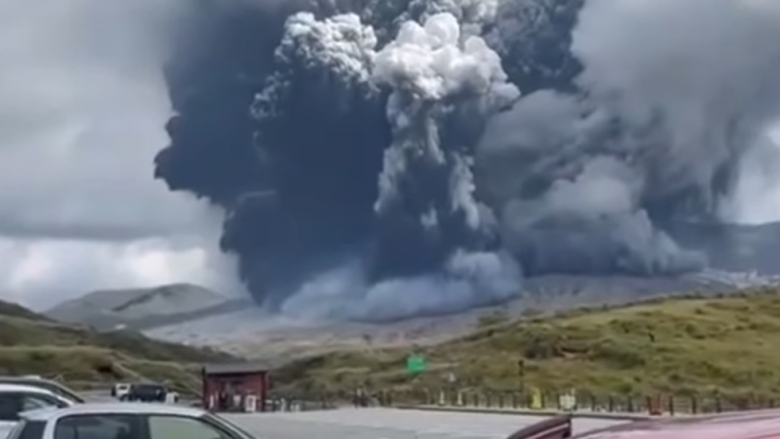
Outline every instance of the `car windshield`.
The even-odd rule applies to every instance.
[[[53,383],[49,384],[45,383],[40,386],[49,390],[59,396],[68,400],[78,403],[84,403],[85,401],[81,396],[67,388]]]
[[[254,439],[254,436],[245,430],[234,423],[223,417],[210,413],[201,416],[206,420],[212,423],[218,424],[223,426],[237,433],[241,436],[247,439]]]

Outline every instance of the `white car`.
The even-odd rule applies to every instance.
[[[26,411],[50,407],[57,408],[64,408],[75,404],[75,402],[60,396],[48,390],[33,386],[13,384],[0,384],[0,439],[4,439],[20,419],[20,413]]]
[[[10,433],[7,439],[204,439],[255,439],[252,435],[223,418],[200,409],[163,404],[143,403],[86,403],[63,408],[47,408],[23,413],[20,421]]]
[[[54,393],[59,396],[77,403],[87,402],[79,394],[60,383],[56,381],[41,378],[37,376],[0,376],[0,385],[8,384],[30,386],[47,390]]]

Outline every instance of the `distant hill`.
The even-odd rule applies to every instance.
[[[181,392],[192,393],[198,390],[199,380],[197,372],[202,363],[235,360],[231,356],[217,351],[152,340],[138,333],[123,331],[100,333],[78,326],[56,322],[17,305],[0,301],[0,375],[13,374],[31,374],[60,379],[76,387],[87,387],[115,381],[165,381]]]
[[[391,322],[375,322],[303,321],[272,314],[265,310],[244,304],[227,303],[235,309],[229,312],[211,312],[203,318],[192,318],[184,322],[173,322],[143,331],[149,336],[174,342],[220,347],[236,354],[265,361],[294,358],[325,352],[364,348],[368,338],[374,347],[391,347],[440,343],[472,332],[475,323],[483,313],[501,308],[511,316],[519,316],[529,309],[545,312],[556,312],[594,305],[621,305],[654,298],[686,294],[693,291],[706,296],[714,296],[754,288],[780,285],[780,277],[708,270],[698,274],[672,277],[592,276],[578,276],[556,275],[531,277],[524,280],[522,293],[512,301],[484,308],[470,310],[460,313],[423,316]]]
[[[62,322],[84,324],[100,330],[111,330],[120,328],[139,330],[174,323],[183,322],[214,312],[225,312],[224,308],[231,310],[229,298],[210,290],[196,285],[186,284],[174,284],[155,288],[97,291],[79,298],[62,303],[47,311],[45,316]]]
[[[53,320],[41,314],[36,313],[20,305],[13,303],[0,300],[0,316],[7,317],[15,317],[44,322],[51,322]]]

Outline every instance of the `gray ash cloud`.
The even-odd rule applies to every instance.
[[[625,274],[641,276],[677,275],[702,270],[707,262],[703,255],[680,246],[661,226],[685,218],[718,221],[739,180],[741,159],[763,143],[766,128],[778,118],[780,51],[780,8],[767,1],[694,0],[683,3],[671,0],[330,0],[286,2],[265,0],[197,0],[181,28],[179,49],[166,70],[175,115],[167,126],[172,143],[156,157],[156,174],[174,190],[190,191],[226,209],[222,249],[239,255],[241,275],[259,303],[287,312],[339,318],[383,320],[447,312],[500,302],[521,293],[523,276],[543,274]]]

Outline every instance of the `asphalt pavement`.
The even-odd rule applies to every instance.
[[[547,417],[510,414],[499,414],[442,412],[380,408],[349,409],[344,409],[308,412],[283,412],[255,414],[235,414],[223,415],[260,439],[465,439],[503,439],[517,430],[545,419]],[[574,422],[574,434],[621,423],[627,421],[577,418]]]

